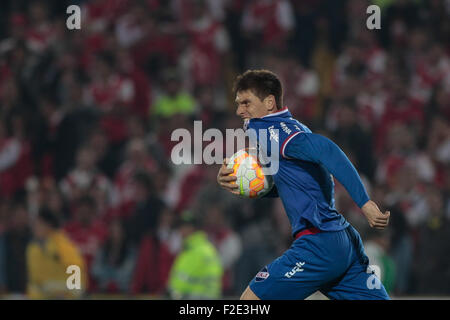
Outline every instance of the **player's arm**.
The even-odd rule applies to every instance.
[[[297,159],[321,164],[328,169],[331,174],[342,184],[355,202],[362,210],[368,221],[371,227],[383,229],[387,226],[390,214],[388,211],[384,214],[380,211],[378,207],[369,197],[355,168],[343,151],[333,142],[327,138],[318,134],[308,133],[298,133],[287,141],[284,145],[281,151],[283,157]]]

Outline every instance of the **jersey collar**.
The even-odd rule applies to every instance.
[[[267,115],[261,118],[262,119],[270,118],[275,117],[290,117],[291,115],[287,107],[285,107],[278,111],[278,112]]]

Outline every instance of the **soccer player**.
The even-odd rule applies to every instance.
[[[252,280],[242,295],[240,299],[304,299],[318,290],[331,299],[389,299],[387,292],[375,274],[368,269],[369,262],[364,250],[360,235],[335,208],[333,175],[345,188],[355,202],[361,209],[371,227],[382,230],[388,225],[390,212],[382,213],[374,202],[370,200],[355,168],[340,148],[326,137],[312,133],[310,129],[292,117],[287,107],[282,108],[282,84],[275,74],[267,70],[250,70],[237,77],[234,89],[237,107],[236,114],[244,120],[244,128],[259,130],[264,129],[272,131],[270,135],[266,134],[266,144],[261,144],[262,135],[257,137],[259,145],[267,145],[266,153],[280,152],[278,172],[273,175],[275,185],[269,196],[280,196],[292,228],[294,240],[291,246],[285,253],[263,268]],[[227,169],[227,158],[216,176],[219,185],[235,194],[239,194],[232,169]],[[271,146],[270,139],[279,140],[279,150],[270,150]]]

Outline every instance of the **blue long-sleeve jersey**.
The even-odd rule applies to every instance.
[[[344,186],[358,206],[362,207],[369,199],[367,193],[355,168],[339,147],[326,137],[312,133],[310,129],[292,117],[288,110],[285,108],[278,112],[261,118],[253,118],[248,123],[248,128],[256,131],[258,144],[265,146],[267,154],[279,152],[279,169],[273,176],[275,187],[269,196],[278,195],[281,199],[292,227],[293,235],[305,228],[315,227],[323,231],[340,231],[349,225],[345,218],[336,211],[334,196],[334,183],[332,175]],[[277,140],[279,150],[271,150],[271,139]],[[260,129],[269,130],[270,134],[260,135]],[[267,139],[263,145],[260,139]]]

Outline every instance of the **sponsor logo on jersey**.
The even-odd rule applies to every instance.
[[[290,271],[285,273],[285,275],[287,278],[291,278],[293,276],[298,272],[302,272],[305,270],[302,268],[305,263],[306,262],[297,262],[294,268]]]
[[[279,142],[279,138],[277,133],[276,133],[274,129],[274,125],[273,125],[269,127],[268,128],[270,135],[270,140],[274,140],[278,143]]]

